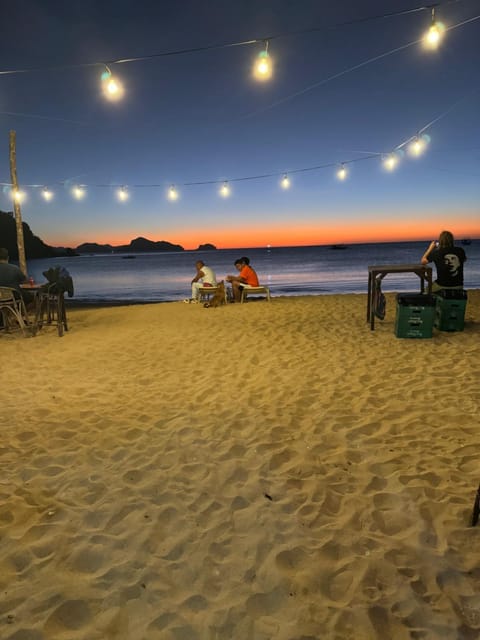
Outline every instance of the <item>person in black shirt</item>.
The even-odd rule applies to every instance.
[[[425,265],[430,262],[434,262],[437,273],[437,278],[433,285],[432,289],[434,292],[443,289],[463,289],[463,265],[466,260],[466,256],[463,248],[455,246],[453,234],[449,231],[441,231],[438,242],[432,241],[421,259],[421,263]]]

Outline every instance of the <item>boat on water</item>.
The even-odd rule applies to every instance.
[[[461,244],[466,246],[470,245],[472,241],[468,238],[465,238],[461,240]]]
[[[335,250],[343,250],[348,248],[346,244],[334,244],[330,246],[330,249]]]
[[[136,255],[125,255],[120,257],[122,257],[122,259],[135,259],[136,257]]]

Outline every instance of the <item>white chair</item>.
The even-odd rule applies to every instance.
[[[208,302],[210,301],[210,297],[216,294],[219,288],[218,286],[213,286],[209,287],[199,287],[198,292],[199,290],[200,300],[202,302]],[[227,302],[227,297],[226,286],[225,289],[225,302]]]
[[[241,294],[241,298],[240,302],[242,303],[246,301],[248,295],[258,295],[262,294],[266,295],[266,299],[269,303],[271,301],[270,290],[268,286],[262,285],[255,287],[247,285],[243,285]]]

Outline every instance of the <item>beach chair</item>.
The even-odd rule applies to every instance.
[[[271,302],[270,294],[270,290],[268,286],[262,285],[255,287],[247,285],[243,285],[241,295],[240,303],[246,302],[247,296],[252,295],[266,295],[266,301]]]
[[[7,287],[0,287],[0,312],[3,322],[3,327],[8,333],[12,326],[12,315],[16,322],[14,326],[20,329],[25,336],[27,333],[27,329],[28,317],[24,301],[20,293],[15,289]]]
[[[211,297],[212,297],[218,292],[219,288],[218,286],[213,286],[209,287],[199,287],[200,301],[209,303]],[[225,288],[225,302],[227,302],[227,298],[226,287]]]

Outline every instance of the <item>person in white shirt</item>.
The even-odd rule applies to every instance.
[[[185,300],[185,302],[191,302],[198,303],[200,299],[200,295],[199,291],[200,287],[217,287],[216,276],[212,268],[207,266],[203,261],[200,260],[195,263],[197,271],[191,282],[191,296],[190,300]]]

